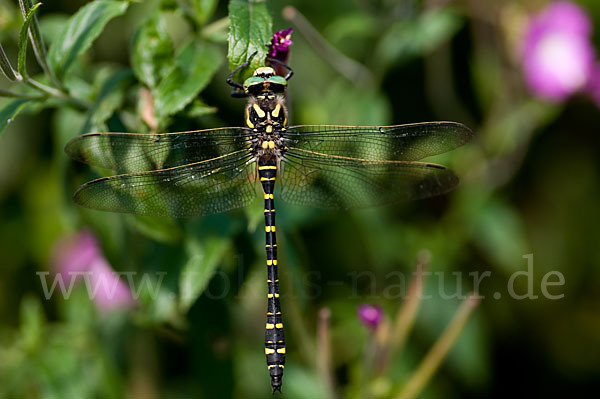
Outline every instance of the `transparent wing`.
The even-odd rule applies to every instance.
[[[194,163],[214,158],[247,147],[247,140],[250,134],[249,129],[236,127],[172,133],[152,134],[128,133],[91,133],[77,137],[69,142],[65,148],[66,153],[73,159],[95,166],[106,168],[122,173],[140,172],[150,170],[162,169]]]
[[[413,161],[449,151],[466,143],[473,137],[472,131],[462,124],[453,122],[428,122],[422,123],[380,127],[374,126],[303,125],[290,127],[283,132],[283,136],[285,145],[326,155],[340,156],[373,161],[393,160],[400,161]]]
[[[82,185],[74,195],[75,202],[86,207],[99,210],[155,216],[182,217],[190,217],[218,213],[245,206],[255,198],[254,185],[252,179],[255,166],[250,153],[246,149],[213,159],[176,167],[145,172],[126,174],[97,179]]]
[[[282,161],[281,172],[281,197],[287,202],[298,205],[325,208],[348,209],[389,204],[439,195],[453,189],[458,183],[458,179],[452,171],[442,166],[427,163],[403,161],[397,162],[387,162],[367,161],[347,158],[339,159],[311,154],[308,158],[300,151],[290,149]]]

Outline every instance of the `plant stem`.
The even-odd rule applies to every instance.
[[[8,90],[2,89],[0,89],[0,97],[22,98],[41,101],[47,98],[46,96],[39,96],[23,93],[19,93]]]
[[[331,311],[327,308],[322,308],[318,313],[317,336],[317,369],[318,373],[322,378],[327,389],[329,398],[335,398],[337,397],[335,384],[332,371],[331,356],[330,322],[331,318]]]
[[[417,369],[397,396],[396,399],[414,399],[419,395],[441,363],[453,345],[466,324],[472,312],[479,303],[479,297],[472,292],[461,305],[446,329],[421,362]]]
[[[344,55],[325,40],[303,15],[295,8],[288,6],[283,9],[283,14],[284,18],[290,20],[302,34],[320,56],[341,74],[349,80],[362,87],[371,87],[373,80],[371,73],[364,65]]]
[[[429,261],[428,255],[421,255],[408,288],[405,299],[396,316],[391,339],[391,351],[398,351],[403,345],[414,324],[415,316],[418,310],[421,300],[424,283],[424,272]]]
[[[81,111],[87,111],[92,105],[80,99],[75,98],[71,96],[67,93],[52,87],[43,84],[35,80],[28,77],[23,81],[29,86],[41,91],[49,96],[53,97],[66,102],[70,104],[75,108]]]
[[[52,70],[49,67],[46,60],[47,51],[40,30],[37,15],[33,15],[28,31],[32,46],[37,62],[53,84],[58,87],[64,92],[64,87],[60,81],[56,77]],[[28,12],[33,5],[32,0],[19,0],[21,11],[24,18],[26,18]]]
[[[202,37],[206,37],[226,28],[230,26],[230,21],[229,17],[225,17],[210,23],[211,24],[205,26],[201,31],[201,35]]]
[[[7,79],[11,81],[16,81],[21,79],[20,75],[15,71],[10,62],[1,44],[0,45],[0,68]]]
[[[56,97],[62,99],[68,98],[68,94],[61,91],[57,89],[43,84],[33,79],[29,78],[25,78],[24,81],[29,86],[39,90],[51,96]]]

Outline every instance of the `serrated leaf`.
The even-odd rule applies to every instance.
[[[62,80],[75,60],[89,48],[92,43],[101,33],[107,23],[114,18],[123,14],[127,9],[129,3],[120,1],[98,0],[85,5],[70,18],[67,25],[61,33],[56,41],[53,42],[49,50],[48,57],[48,62],[50,67],[55,73],[58,79]]]
[[[250,64],[249,70],[255,69],[263,64],[267,56],[267,46],[270,42],[272,33],[272,19],[265,0],[231,0],[229,6],[230,26],[228,56],[230,69],[232,70],[246,62],[250,55],[257,51]]]
[[[208,83],[221,64],[221,55],[218,49],[210,45],[197,43],[194,39],[184,46],[182,51],[175,57],[175,64],[171,71],[164,77],[158,86],[155,91],[155,111],[159,121],[181,110],[195,98]]]
[[[230,245],[229,240],[222,237],[207,237],[200,242],[193,240],[187,241],[187,250],[189,258],[188,262],[184,265],[179,279],[180,283],[180,289],[179,308],[182,313],[185,313],[195,301],[204,291]]]
[[[192,0],[197,22],[202,25],[214,14],[217,5],[218,4],[218,0]]]
[[[2,134],[8,125],[22,110],[31,100],[25,99],[16,99],[7,103],[0,111],[0,135]]]
[[[137,78],[147,86],[154,89],[159,83],[164,74],[171,68],[174,61],[174,51],[173,44],[167,32],[166,22],[163,13],[159,12],[155,12],[152,16],[141,25],[134,36],[132,54],[132,68]]]
[[[29,27],[33,18],[35,12],[39,6],[43,3],[38,3],[31,7],[28,11],[25,17],[25,20],[21,28],[20,33],[18,47],[18,71],[23,77],[27,77],[26,64],[26,60],[27,50],[29,39]]]

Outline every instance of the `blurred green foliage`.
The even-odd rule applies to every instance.
[[[600,198],[599,111],[587,98],[577,97],[565,103],[548,104],[532,97],[523,86],[516,38],[533,6],[514,0],[485,5],[467,1],[290,1],[298,13],[282,18],[284,3],[234,0],[70,1],[48,2],[29,13],[29,39],[17,1],[0,0],[0,65],[7,77],[0,84],[0,205],[0,398],[166,397],[261,398],[270,396],[263,351],[265,302],[264,237],[261,199],[244,210],[185,221],[103,213],[75,207],[70,197],[78,185],[104,172],[69,162],[62,148],[74,136],[91,131],[174,131],[242,125],[244,101],[232,99],[224,77],[271,37],[272,31],[294,26],[289,103],[292,124],[380,125],[435,120],[466,122],[478,135],[474,143],[433,160],[452,167],[462,179],[461,187],[446,196],[390,207],[348,212],[321,211],[278,203],[282,304],[285,313],[288,362],[283,381],[287,398],[329,398],[332,388],[319,365],[318,314],[321,307],[330,309],[332,380],[338,397],[394,397],[447,326],[463,300],[452,293],[466,294],[476,288],[472,273],[491,272],[478,288],[484,298],[440,369],[420,397],[576,396],[596,387],[600,379],[599,252],[597,248]],[[137,309],[107,314],[96,309],[82,285],[76,285],[68,301],[57,294],[46,300],[40,278],[52,282],[51,252],[56,241],[85,227],[92,229],[100,239],[105,256],[118,272],[135,272],[134,281],[141,286]],[[368,366],[374,338],[355,315],[359,303],[379,303],[392,321],[419,256],[425,250],[431,257],[422,300],[415,324],[402,351],[390,361],[386,376],[374,379]],[[518,300],[508,296],[507,285],[513,272],[527,270],[526,254],[534,254],[533,285],[537,300]],[[548,290],[565,296],[558,301],[542,297],[540,287],[545,273],[561,271],[566,283]],[[590,1],[583,2],[597,23],[600,5]],[[522,294],[529,287],[525,278],[517,278],[516,291]]]

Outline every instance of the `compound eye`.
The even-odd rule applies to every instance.
[[[245,92],[252,91],[258,86],[262,86],[264,84],[265,80],[264,78],[260,77],[250,77],[244,81],[243,86]]]
[[[284,77],[276,75],[277,76],[272,76],[267,79],[270,83],[279,85],[283,85],[283,86],[287,85],[287,82]]]

